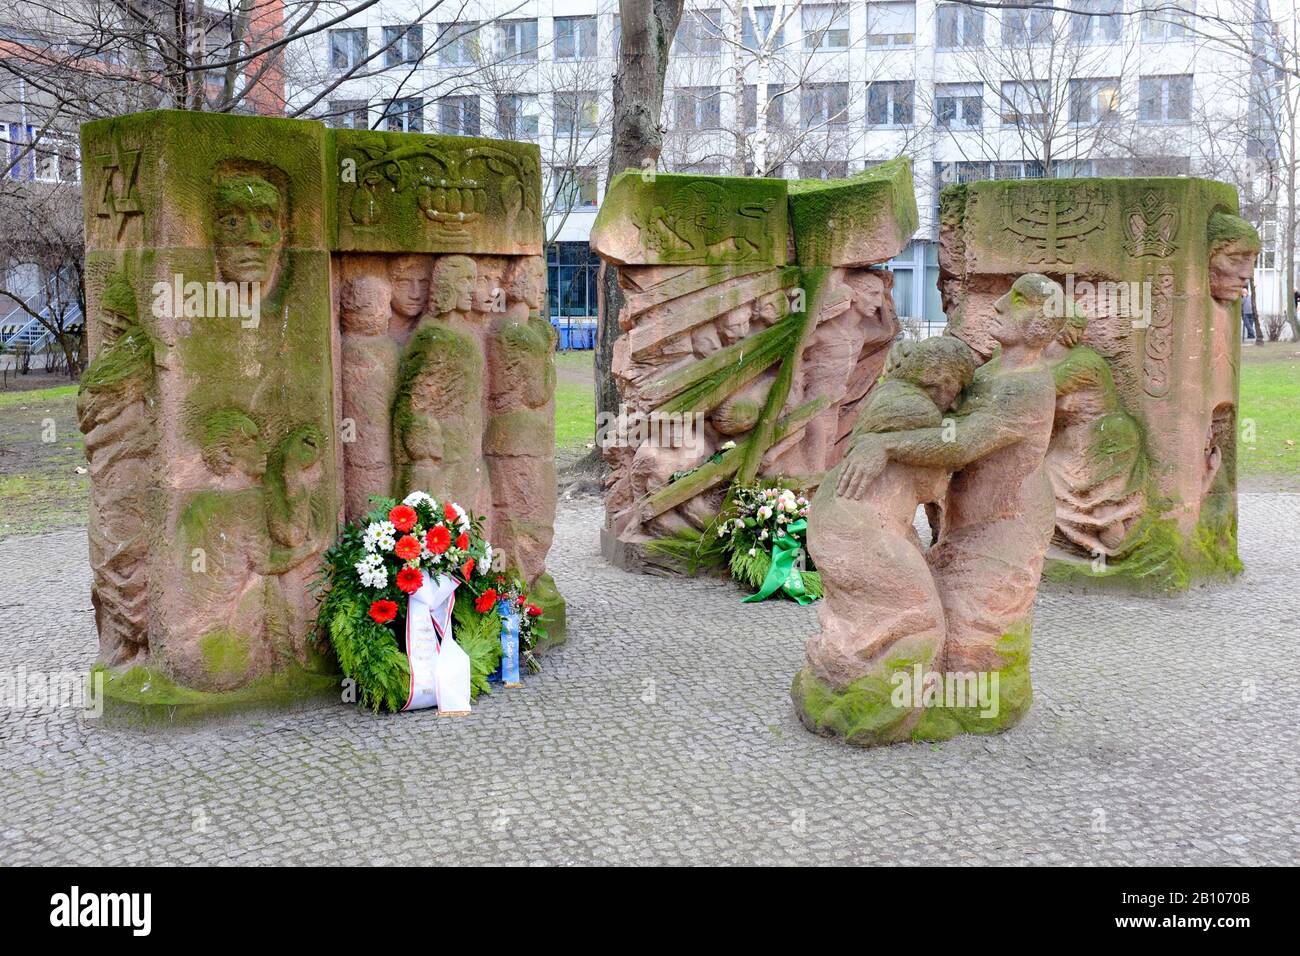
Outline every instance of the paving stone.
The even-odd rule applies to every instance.
[[[1297,748],[1300,680],[1293,669],[1300,611],[1293,574],[1300,561],[1300,495],[1252,494],[1241,497],[1241,549],[1248,571],[1237,583],[1172,599],[1143,599],[1043,586],[1038,603],[1033,662],[1036,704],[1021,725],[1001,736],[861,751],[807,734],[793,716],[787,690],[815,624],[815,610],[776,601],[744,606],[730,582],[634,576],[604,565],[598,549],[599,505],[588,500],[562,504],[550,565],[569,602],[570,643],[545,658],[543,673],[481,701],[468,719],[441,719],[433,712],[378,717],[346,705],[151,734],[121,729],[52,706],[0,708],[0,839],[6,863],[115,864],[471,863],[1294,864],[1300,857],[1294,795],[1300,788]],[[0,541],[0,671],[87,671],[96,656],[84,529]]]

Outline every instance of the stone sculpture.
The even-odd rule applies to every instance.
[[[1034,597],[1054,522],[1054,496],[1044,463],[1052,432],[1057,390],[1044,353],[1064,327],[1059,286],[1043,275],[1023,275],[995,303],[987,332],[1000,347],[995,357],[977,369],[975,354],[960,340],[939,337],[917,344],[893,366],[865,404],[844,460],[824,477],[809,513],[808,549],[822,575],[827,597],[820,608],[821,631],[807,643],[807,666],[795,678],[792,693],[800,718],[810,729],[866,746],[912,739],[941,739],[963,732],[992,732],[1014,724],[1030,705],[1029,648]],[[911,526],[918,504],[941,503],[942,522],[937,543],[925,551]],[[944,693],[956,685],[964,689],[960,697]]]
[[[547,609],[552,638],[563,635],[563,603],[544,569],[553,520],[553,333],[541,310],[546,295],[540,231],[540,177],[537,147],[486,140],[327,129],[318,123],[163,111],[86,124],[82,134],[86,173],[88,335],[92,359],[77,403],[92,474],[91,552],[96,610],[109,700],[150,706],[166,715],[339,692],[333,666],[307,637],[315,606],[312,580],[341,520],[365,514],[370,497],[424,490],[486,515],[488,536],[532,584],[531,597]]]
[[[654,543],[668,536],[697,534],[716,516],[727,486],[777,474],[812,484],[843,455],[858,409],[880,373],[889,345],[899,330],[890,292],[893,276],[878,266],[903,249],[917,225],[909,164],[900,158],[845,180],[795,182],[628,172],[614,179],[590,237],[592,247],[617,274],[625,299],[612,366],[624,411],[618,424],[602,429],[602,451],[609,465],[603,547],[608,558],[623,567],[673,567],[655,552]]]
[[[1236,215],[1237,199],[1231,186],[1192,178],[980,182],[946,188],[940,198],[940,283],[950,334],[963,339],[985,360],[994,346],[987,329],[993,304],[1030,262],[1062,285],[1065,298],[1078,303],[1083,315],[1047,353],[1058,385],[1056,426],[1047,462],[1057,501],[1057,520],[1047,573],[1068,580],[1120,583],[1144,592],[1180,590],[1195,581],[1239,572],[1236,544],[1235,452],[1240,309],[1238,302],[1260,244],[1252,228]]]

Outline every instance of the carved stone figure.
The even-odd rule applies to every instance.
[[[1233,301],[1249,277],[1258,237],[1238,216],[1235,190],[1224,184],[1182,177],[1165,179],[1065,179],[1040,182],[979,182],[945,188],[940,201],[940,284],[950,334],[961,338],[986,360],[995,346],[988,330],[993,304],[1030,262],[1040,262],[1087,319],[1071,345],[1059,344],[1049,352],[1058,380],[1058,421],[1048,465],[1056,489],[1058,520],[1048,571],[1055,577],[1120,584],[1142,592],[1180,591],[1194,581],[1237,573],[1234,431],[1238,383],[1239,308]]]
[[[513,545],[503,551],[532,578],[531,599],[546,608],[551,639],[563,639],[563,605],[543,567],[553,520],[553,332],[539,312],[545,295],[540,222],[540,163],[536,145],[327,128],[318,123],[233,115],[159,111],[85,124],[82,133],[88,180],[86,283],[90,362],[77,403],[92,474],[90,548],[106,695],[112,703],[165,717],[340,692],[329,662],[309,639],[319,561],[342,520],[363,516],[372,497],[424,490],[478,511]],[[326,188],[324,176],[336,161],[359,172]]]
[[[876,267],[901,251],[915,228],[915,207],[907,161],[898,159],[846,180],[811,183],[659,174],[650,182],[630,172],[613,181],[591,235],[592,248],[616,270],[625,301],[618,321],[624,333],[613,342],[612,370],[625,415],[602,436],[602,453],[609,464],[603,551],[620,566],[662,565],[652,544],[665,535],[698,532],[714,518],[728,486],[764,475],[788,475],[813,484],[841,457],[856,408],[874,383],[898,326],[889,292],[892,276]]]
[[[810,516],[809,549],[832,599],[823,613],[824,630],[808,643],[808,666],[794,679],[793,696],[801,719],[811,729],[864,745],[1000,730],[1016,722],[1029,706],[1028,662],[1033,600],[1054,522],[1054,496],[1043,465],[1052,430],[1056,389],[1043,352],[1063,328],[1061,311],[1050,306],[1060,287],[1043,275],[1024,275],[996,303],[991,333],[1002,348],[970,378],[974,360],[964,345],[938,340],[918,348],[889,374],[889,390],[869,399],[835,482],[823,481]],[[948,675],[999,675],[999,688],[990,713],[962,701],[898,700],[893,691],[912,681],[914,669]],[[920,503],[942,496],[944,518],[939,540],[922,557],[906,516]],[[934,423],[967,380],[971,382],[950,423]]]

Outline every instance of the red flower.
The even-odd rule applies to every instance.
[[[418,516],[412,507],[402,504],[390,510],[388,517],[398,532],[409,532],[415,526]]]
[[[467,580],[469,579],[475,566],[475,560],[471,558],[462,566],[461,570],[462,576]]]
[[[486,613],[492,609],[497,599],[497,592],[490,588],[476,599],[475,606],[476,611],[480,613]]]
[[[449,522],[456,522],[458,519],[458,513],[456,508],[449,502],[444,505],[444,513],[445,519]]]
[[[443,554],[448,548],[451,540],[450,533],[446,527],[441,525],[437,525],[430,529],[426,535],[426,544],[429,550],[435,554]]]
[[[402,568],[397,575],[396,582],[399,589],[408,594],[413,593],[419,589],[422,583],[422,574],[419,570],[412,568]]]
[[[419,556],[421,549],[419,541],[413,534],[406,534],[397,541],[394,550],[396,555],[403,560],[408,561],[413,559]]]
[[[389,600],[377,600],[370,605],[369,612],[369,616],[377,623],[383,625],[395,619],[398,609],[396,602]]]
[[[530,604],[527,608],[528,615],[532,617],[539,617],[542,613],[542,609],[535,605]]]
[[[469,546],[469,537],[467,533],[463,532],[456,537],[456,547],[461,550],[467,550]]]
[[[517,604],[523,606],[526,602],[526,595],[522,594],[517,597]]]

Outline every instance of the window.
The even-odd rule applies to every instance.
[[[556,211],[588,209],[594,209],[598,202],[598,182],[596,167],[578,167],[556,171],[554,179],[556,201],[555,205]]]
[[[746,49],[757,50],[767,41],[772,29],[775,11],[773,7],[757,7],[752,9],[752,18],[750,9],[746,7],[743,19],[742,44]],[[775,50],[784,44],[784,27],[782,27],[771,40],[771,49]],[[757,24],[757,33],[754,29]]]
[[[914,43],[915,27],[915,4],[911,2],[873,2],[867,4],[867,43],[872,46],[910,46]]]
[[[983,83],[963,83],[959,84],[935,84],[935,118],[936,126],[949,129],[979,129],[982,125]]]
[[[867,90],[867,124],[873,126],[907,126],[913,123],[913,81],[892,81],[869,83]]]
[[[369,128],[369,104],[365,101],[347,100],[329,101],[327,119],[329,125],[335,128],[356,129],[365,130]]]
[[[817,161],[815,162],[801,162],[798,167],[798,175],[800,179],[838,179],[845,178],[848,174],[846,161]]]
[[[683,130],[715,130],[721,128],[721,93],[719,87],[695,87],[678,89],[674,96],[676,126]]]
[[[598,126],[598,95],[592,91],[577,91],[573,92],[555,94],[555,130],[557,135],[570,136],[595,133]]]
[[[549,311],[552,317],[596,316],[598,312],[598,274],[602,263],[586,241],[554,243],[547,247],[547,259]],[[576,330],[570,326],[570,335]]]
[[[446,135],[480,136],[480,108],[478,95],[464,96],[445,97],[438,100],[439,132]]]
[[[1075,79],[1069,81],[1069,123],[1091,123],[1100,122],[1113,117],[1119,105],[1119,78],[1097,78]]]
[[[423,53],[423,29],[421,25],[383,26],[383,41],[385,49],[385,66],[392,67],[419,62]]]
[[[347,70],[356,68],[365,60],[367,53],[367,30],[363,28],[329,30],[330,54],[330,65],[333,70]]]
[[[386,106],[384,112],[384,126],[388,131],[405,132],[423,132],[423,100],[419,97],[390,100]]]
[[[479,25],[475,22],[439,23],[439,64],[446,66],[471,65],[477,61],[479,52]]]
[[[539,132],[539,105],[537,96],[527,95],[502,95],[497,97],[497,133],[503,138],[515,140],[536,140]]]
[[[941,49],[980,48],[984,47],[984,11],[979,9],[956,4],[941,4],[937,9],[937,46]]]
[[[1121,41],[1123,31],[1122,0],[1071,0],[1070,7],[1075,10],[1087,11],[1095,15],[1070,15],[1070,35],[1073,42],[1085,45],[1096,45],[1114,43]],[[1094,14],[1107,14],[1102,16]]]
[[[1044,122],[1047,114],[1046,105],[1050,100],[1046,82],[1033,80],[1025,81],[1003,81],[1000,92],[1001,100],[1000,108],[1001,120],[1004,125],[1021,125],[1040,124]],[[1000,178],[1021,178],[1019,177],[996,177]]]
[[[808,50],[826,50],[847,49],[849,44],[849,19],[847,6],[839,4],[815,4],[801,7],[801,18],[803,33],[803,49]]]
[[[1190,34],[1189,27],[1195,8],[1192,0],[1185,0],[1174,7],[1162,0],[1142,0],[1141,35],[1143,41],[1154,42],[1174,41],[1188,38]]]
[[[1139,81],[1139,120],[1145,123],[1184,122],[1190,119],[1192,94],[1192,75],[1172,75],[1141,77]]]
[[[846,124],[848,119],[849,93],[848,83],[815,83],[803,87],[801,98],[801,117],[804,129],[811,129],[827,125],[837,126]]]
[[[597,56],[597,38],[596,27],[597,21],[595,15],[581,17],[558,17],[554,19],[555,39],[555,59],[560,60],[589,59]]]
[[[502,59],[516,61],[533,61],[537,60],[538,38],[538,23],[536,19],[502,20],[498,25],[498,54]]]
[[[1048,10],[1005,7],[1001,12],[1002,28],[1002,42],[1004,46],[1020,47],[1048,43],[1051,37],[1052,11]]]
[[[770,84],[767,87],[766,104],[766,117],[768,130],[783,125],[783,110],[785,98],[782,86]],[[757,129],[757,85],[747,85],[744,91],[744,108],[745,130],[750,131]]]
[[[714,8],[688,12],[683,18],[673,45],[673,51],[691,55],[717,55],[721,50],[721,9]]]

